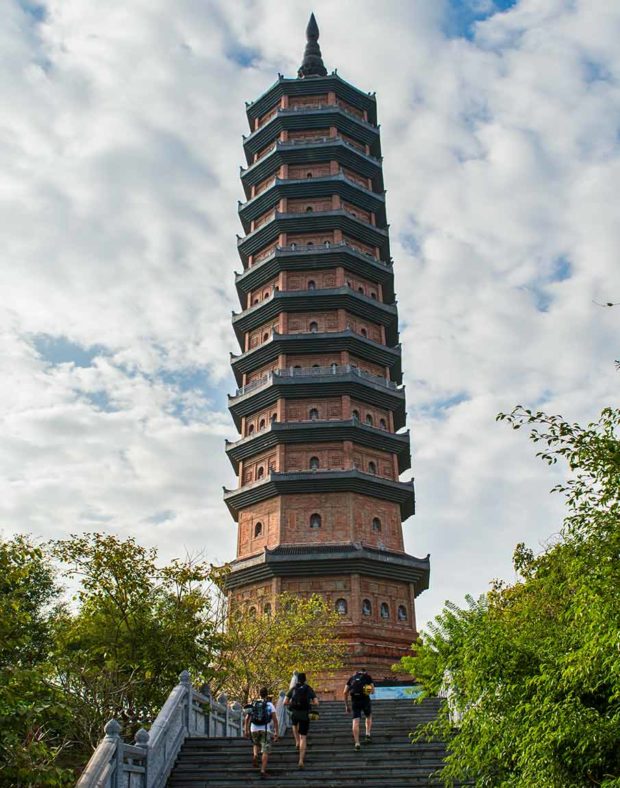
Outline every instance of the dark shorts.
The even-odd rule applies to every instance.
[[[305,736],[308,734],[310,722],[307,715],[297,716],[293,711],[291,718],[292,725],[298,728],[299,735]]]
[[[371,701],[369,695],[362,695],[360,696],[352,696],[352,705],[353,719],[361,718],[362,711],[365,717],[371,717]]]

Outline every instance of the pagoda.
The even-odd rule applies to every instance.
[[[320,593],[341,615],[340,636],[348,645],[347,665],[339,676],[313,678],[316,689],[331,697],[356,666],[366,667],[377,680],[394,677],[390,670],[416,639],[415,597],[428,586],[429,558],[415,558],[404,551],[402,521],[414,514],[414,482],[398,480],[411,464],[409,432],[403,432],[406,416],[396,305],[383,182],[380,137],[375,96],[358,90],[324,66],[318,41],[319,31],[313,14],[306,30],[307,44],[297,79],[282,77],[246,109],[250,131],[243,144],[248,166],[240,174],[247,201],[238,207],[245,235],[237,240],[243,271],[235,276],[242,310],[232,317],[241,352],[230,359],[238,387],[228,406],[241,438],[225,447],[238,478],[238,488],[224,492],[225,501],[238,526],[237,554],[226,583],[231,602],[268,616],[283,591],[301,595]]]

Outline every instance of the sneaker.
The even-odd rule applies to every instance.
[[[268,777],[268,773],[265,771],[261,771],[260,774],[260,779],[265,779]]]
[[[304,764],[303,762],[299,762],[298,765],[298,769],[303,770],[304,768]]]
[[[370,735],[368,734],[366,734],[365,738],[365,742],[367,743],[371,743],[372,740]]]
[[[360,751],[361,749],[361,745],[358,743],[357,742],[354,746],[354,750],[356,751]]]

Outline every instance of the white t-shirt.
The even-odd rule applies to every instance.
[[[265,725],[257,725],[252,722],[250,726],[250,730],[252,733],[255,732],[267,730],[269,732],[273,733],[273,724],[271,716],[275,711],[275,707],[274,704],[267,700],[267,712],[269,716],[269,723],[265,728]]]

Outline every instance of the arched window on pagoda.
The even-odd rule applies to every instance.
[[[376,475],[377,471],[376,463],[374,461],[370,461],[368,465],[368,472],[371,474]]]
[[[341,615],[346,615],[348,611],[347,601],[343,598],[341,598],[336,601],[335,608],[337,613]]]
[[[321,527],[321,516],[317,513],[313,513],[310,517],[310,528],[315,529],[317,529]]]
[[[264,606],[263,611],[265,616],[270,617],[272,612],[272,608],[271,603],[266,603]]]
[[[317,333],[318,331],[318,324],[316,321],[312,321],[309,326],[309,329],[311,333]]]
[[[362,614],[365,616],[371,616],[372,612],[372,605],[370,600],[365,598],[362,602]]]
[[[372,521],[372,528],[373,532],[380,532],[382,529],[381,521],[379,518],[375,517]]]
[[[312,290],[316,289],[316,282],[313,280],[309,280],[308,283],[307,288],[308,290]]]
[[[310,420],[315,421],[319,419],[319,412],[317,408],[311,408],[309,412],[309,416]]]
[[[380,615],[382,619],[389,619],[390,615],[389,608],[388,604],[386,602],[382,602],[380,608]]]
[[[373,426],[373,416],[369,413],[368,413],[365,418],[365,421],[366,425],[371,426]]]
[[[359,411],[356,409],[355,408],[352,412],[352,418],[357,421],[359,421],[360,415]]]
[[[388,429],[387,428],[387,424],[385,419],[381,417],[380,422],[380,428],[384,430]]]
[[[265,471],[264,466],[259,466],[258,470],[257,471],[257,479],[263,478],[264,477],[264,473]]]
[[[319,462],[319,458],[315,456],[314,456],[310,458],[309,464],[309,468],[312,470],[318,470],[319,468],[320,463]]]
[[[264,430],[266,425],[266,422],[264,418],[261,418],[259,422],[259,430]]]
[[[400,621],[406,621],[408,618],[407,608],[403,605],[399,605],[397,614],[399,622]]]
[[[255,525],[254,530],[254,537],[256,538],[262,535],[263,530],[263,526],[261,522],[257,522]]]

